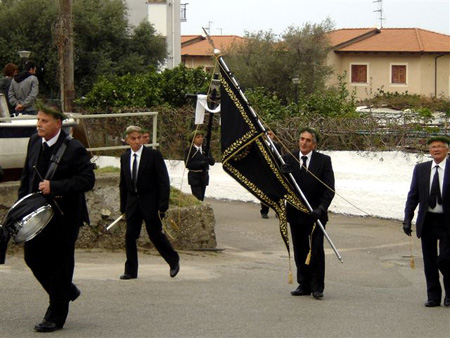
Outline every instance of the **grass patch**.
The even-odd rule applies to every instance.
[[[190,194],[187,194],[182,192],[178,189],[171,187],[170,198],[170,202],[169,200],[170,205],[172,205],[178,207],[184,207],[196,205],[200,205],[201,201],[197,200],[197,198]]]
[[[94,170],[95,174],[110,173],[120,173],[120,168],[115,167],[111,166],[105,166],[107,167],[99,168]]]

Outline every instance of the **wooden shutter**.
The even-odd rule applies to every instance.
[[[352,65],[351,68],[351,82],[354,83],[367,83],[367,65]]]
[[[392,76],[391,83],[402,84],[406,84],[406,65],[393,65],[392,68],[392,72],[391,70]]]

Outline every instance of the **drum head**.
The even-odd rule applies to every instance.
[[[8,230],[15,243],[21,243],[30,240],[40,233],[49,222],[53,216],[54,212],[46,197],[39,193],[33,193],[24,197],[18,201],[11,207],[6,216],[5,228]]]
[[[20,221],[18,223],[20,224],[20,228],[14,238],[15,243],[20,243],[28,241],[32,239],[36,236],[42,231],[52,218],[54,213],[50,205],[47,205],[42,207],[30,214],[26,216]]]

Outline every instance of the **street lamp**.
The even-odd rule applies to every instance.
[[[24,59],[26,61],[29,57],[31,53],[31,51],[21,50],[23,51],[20,51],[18,52],[21,59]]]
[[[22,67],[26,68],[25,67],[25,66],[28,60],[31,53],[31,51],[23,50],[19,51],[18,52],[18,53],[21,59]]]
[[[298,77],[294,77],[293,79],[292,77],[292,83],[294,84],[295,92],[295,102],[297,106],[298,104],[298,89],[299,83],[300,81]]]

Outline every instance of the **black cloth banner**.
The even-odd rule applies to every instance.
[[[266,142],[264,132],[246,101],[239,92],[230,76],[219,62],[221,73],[221,141],[223,169],[251,193],[263,203],[272,208],[278,215],[281,234],[289,252],[289,244],[287,228],[286,207],[286,202],[304,212],[308,212],[294,188],[288,180],[281,172],[279,164]]]

